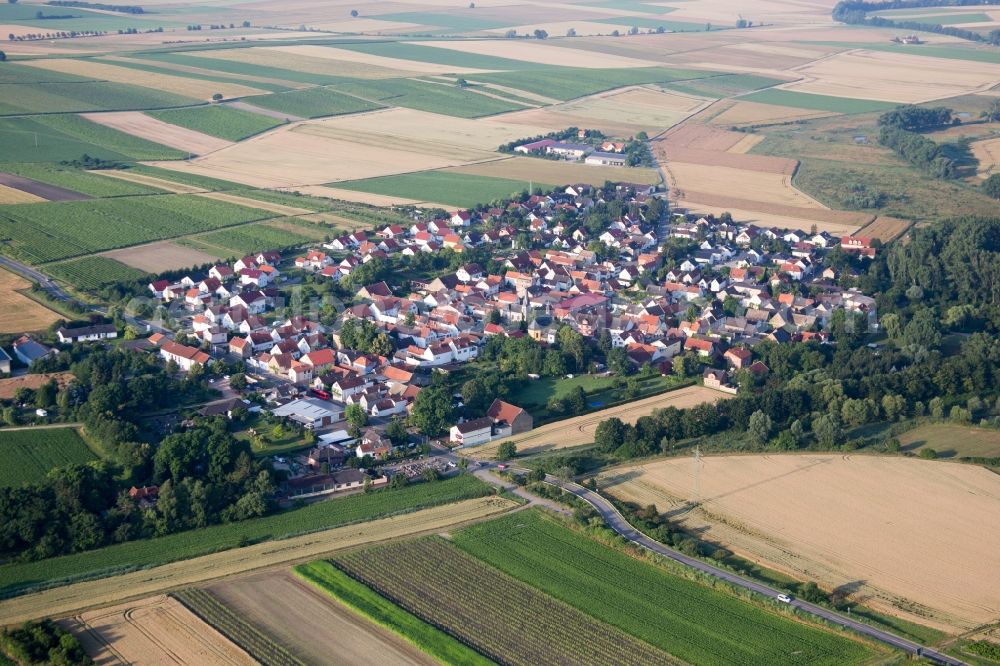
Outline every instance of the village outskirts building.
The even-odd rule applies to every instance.
[[[483,418],[474,419],[457,424],[451,427],[450,432],[450,441],[459,445],[464,445],[468,446],[480,444],[490,441],[493,435],[493,419],[489,417],[481,417]]]
[[[344,408],[339,404],[314,398],[299,398],[271,410],[274,416],[285,418],[300,424],[308,430],[314,430],[331,425],[343,418]]]
[[[69,344],[90,341],[95,341],[109,339],[113,339],[118,337],[117,329],[114,324],[100,324],[90,326],[75,328],[68,328],[62,327],[57,330],[57,336],[61,344]]]
[[[604,152],[594,152],[586,156],[584,161],[586,165],[605,166],[622,167],[626,166],[626,158],[624,155]]]

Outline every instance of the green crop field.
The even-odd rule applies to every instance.
[[[0,486],[13,487],[42,480],[51,469],[75,463],[85,463],[97,458],[74,428],[45,428],[32,430],[0,431],[0,459],[4,460],[0,468]]]
[[[490,494],[493,488],[469,474],[434,482],[417,484],[400,489],[387,489],[320,502],[253,520],[217,525],[161,537],[119,544],[95,550],[33,562],[10,562],[0,565],[0,598],[9,597],[40,585],[62,583],[85,578],[97,578],[140,568],[155,566],[237,547],[241,544],[275,540],[460,501]]]
[[[0,99],[0,116],[39,113],[103,111],[110,110],[137,110],[184,106],[196,103],[193,99],[153,89],[106,81],[86,80],[84,82],[8,84],[3,87],[4,96]]]
[[[442,34],[453,32],[471,32],[506,27],[511,25],[510,19],[484,17],[479,15],[473,10],[466,8],[435,12],[405,12],[386,14],[373,17],[382,20],[397,21],[407,23],[420,24],[431,28],[419,28],[420,33]]]
[[[0,172],[6,172],[64,188],[95,197],[108,197],[129,196],[164,193],[164,191],[148,186],[108,177],[72,167],[51,163],[22,163],[0,163]]]
[[[363,42],[336,44],[340,48],[386,57],[452,66],[491,70],[532,70],[547,69],[551,66],[541,64],[473,53],[465,53],[456,50],[422,45],[418,43],[389,41],[391,42]]]
[[[604,19],[595,19],[595,22],[609,24],[609,32],[617,27],[623,33],[627,28],[636,27],[645,30],[655,30],[661,27],[668,31],[675,32],[698,32],[705,31],[710,28],[716,30],[722,29],[721,26],[702,23],[664,20],[657,18],[627,16]]]
[[[189,70],[183,71],[158,64],[135,59],[118,58],[107,62],[110,64],[135,70],[168,75],[227,84],[237,83],[251,87],[274,92],[283,92],[291,89],[291,85],[285,85],[242,78],[238,75],[230,76],[225,73],[212,70],[193,71]],[[97,62],[104,62],[98,58]]]
[[[147,112],[148,115],[163,121],[231,141],[239,141],[282,124],[279,120],[258,114],[224,106],[215,105],[172,110]]]
[[[689,82],[666,84],[666,88],[683,93],[721,97],[767,88],[784,82],[783,80],[755,75],[741,74],[716,76]]]
[[[271,78],[292,83],[302,83],[322,86],[352,80],[348,77],[340,77],[299,71],[288,69],[250,64],[233,60],[228,60],[199,56],[199,51],[188,51],[184,52],[144,53],[136,57],[144,61],[169,63],[187,66],[193,66],[212,71],[224,72],[239,75],[248,75]],[[259,85],[254,82],[253,86]]]
[[[296,574],[363,617],[400,635],[444,664],[460,664],[472,666],[485,666],[494,663],[439,629],[431,625],[386,599],[325,561],[318,561],[295,567]]]
[[[565,527],[536,511],[529,511],[468,527],[452,534],[452,540],[458,547],[527,583],[685,661],[700,664],[753,664],[798,663],[844,665],[868,662],[874,651],[853,639],[763,610],[727,593],[710,588],[624,554]]]
[[[976,48],[971,46],[941,46],[921,45],[916,49],[909,45],[886,44],[877,44],[866,42],[803,41],[804,44],[811,44],[840,47],[847,49],[857,48],[870,50],[909,54],[919,56],[1000,64],[1000,51],[990,47]]]
[[[296,658],[282,646],[250,624],[206,590],[197,588],[191,588],[172,593],[181,603],[244,650],[258,662],[266,666],[305,666],[304,662]]]
[[[41,263],[200,232],[273,217],[274,213],[191,195],[172,195],[166,195],[13,205],[0,208],[0,248],[5,252],[33,263]]]
[[[480,203],[488,203],[528,189],[530,184],[528,180],[523,181],[442,171],[429,171],[395,176],[387,176],[347,182],[335,183],[335,187],[348,190],[390,195],[421,201],[428,201],[462,207],[472,207]],[[535,182],[535,186],[550,188],[555,185]]]
[[[110,258],[97,256],[92,256],[46,265],[46,272],[54,277],[74,286],[84,289],[98,289],[109,284],[124,283],[147,278],[149,274]]]
[[[269,95],[248,97],[243,100],[255,106],[305,118],[312,118],[347,114],[383,108],[383,105],[338,92],[328,87],[318,87],[309,89]]]
[[[662,6],[643,2],[636,0],[603,0],[600,2],[592,3],[591,6],[599,7],[650,14],[666,14],[677,10],[675,8]]]
[[[855,114],[889,110],[898,106],[893,103],[859,99],[844,98],[779,89],[770,89],[741,96],[738,100],[813,110],[845,114]]]
[[[93,83],[94,80],[71,74],[18,64],[14,62],[5,62],[4,66],[0,68],[0,84],[16,84]]]
[[[646,84],[666,83],[691,79],[703,79],[710,78],[704,71],[684,70],[657,67],[622,69],[594,69],[555,67],[544,70],[532,71],[502,72],[487,74],[478,74],[473,77],[476,81],[499,84],[508,87],[562,100],[568,100],[624,86]]]
[[[489,658],[501,663],[528,666],[535,664],[615,664],[640,666],[668,662],[667,655],[629,635],[504,574],[480,560],[464,553],[439,537],[402,542],[337,555],[332,559],[339,568],[423,620],[445,631]]]
[[[181,152],[89,121],[74,115],[53,115],[12,118],[0,118],[0,144],[5,148],[1,158],[9,162],[51,162],[77,160],[84,154],[108,160],[124,161],[138,159],[176,159],[186,156]]]
[[[306,244],[316,239],[304,234],[300,234],[284,229],[277,229],[261,224],[253,224],[181,239],[181,244],[198,249],[203,249],[209,252],[221,252],[227,256],[245,255],[252,252],[275,250]]]
[[[339,90],[373,102],[460,117],[473,118],[524,109],[522,105],[493,98],[451,84],[423,82],[411,79],[384,79],[379,80],[340,84],[334,87]]]

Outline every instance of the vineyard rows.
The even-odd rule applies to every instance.
[[[190,588],[172,594],[190,610],[252,656],[264,666],[306,666],[302,661],[238,616],[207,591],[199,588]]]
[[[436,626],[500,663],[530,665],[539,663],[593,665],[609,664],[636,665],[674,663],[668,655],[529,586],[511,579],[492,567],[463,553],[440,538],[430,538],[381,546],[336,557],[333,561],[350,575],[360,580],[420,618]]]
[[[108,284],[125,283],[146,278],[148,274],[138,269],[128,266],[110,258],[98,256],[90,256],[50,265],[45,268],[49,274],[79,288],[88,289],[98,289]]]
[[[860,642],[817,627],[794,621],[754,606],[734,596],[672,574],[660,568],[638,560],[569,529],[536,512],[524,512],[467,528],[453,534],[453,542],[461,549],[489,563],[516,578],[688,662],[707,665],[718,664],[768,665],[788,662],[842,666],[870,661],[873,652]]]
[[[7,206],[0,213],[0,239],[9,239],[11,253],[32,263],[40,263],[230,226],[273,217],[269,212],[190,195],[163,195],[157,196],[129,197]]]

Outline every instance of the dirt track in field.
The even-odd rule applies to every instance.
[[[244,619],[306,663],[350,666],[370,662],[376,645],[380,663],[408,666],[420,665],[433,666],[437,661],[395,634],[376,625],[299,579],[287,569],[234,578],[212,584],[207,590]]]
[[[147,599],[97,611],[92,611],[64,621],[63,625],[77,637],[88,654],[98,665],[125,664],[137,666],[175,666],[179,664],[210,664],[222,666],[251,666],[258,663],[241,649],[174,599],[163,594]]]
[[[592,443],[597,424],[614,416],[628,423],[634,423],[642,416],[650,415],[654,410],[672,407],[682,409],[727,398],[727,394],[700,386],[690,386],[615,407],[592,412],[588,414],[547,424],[528,432],[505,439],[498,439],[485,445],[468,448],[463,451],[469,455],[480,459],[493,457],[501,442],[510,441],[515,443],[519,455],[536,453]]]
[[[495,497],[485,497],[432,508],[358,524],[221,552],[109,578],[82,582],[0,601],[0,626],[9,626],[44,617],[58,617],[78,613],[84,609],[97,608],[228,576],[273,566],[315,559],[337,550],[398,537],[439,530],[504,512],[518,506],[511,501]]]

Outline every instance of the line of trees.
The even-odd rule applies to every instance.
[[[49,0],[46,4],[51,6],[76,7],[123,13],[136,14],[144,14],[144,7],[135,5],[118,5],[88,2],[81,0]]]
[[[958,166],[955,160],[947,155],[941,145],[919,134],[894,127],[883,126],[880,131],[879,143],[891,149],[906,160],[937,178],[952,179],[958,177]]]

